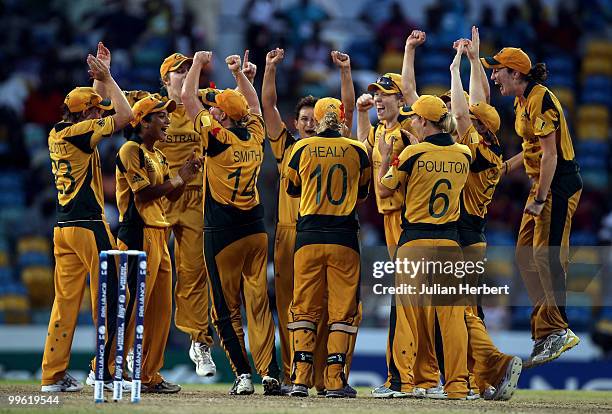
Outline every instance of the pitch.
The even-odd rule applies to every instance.
[[[137,405],[129,404],[129,395],[120,403],[109,402],[97,405],[93,403],[93,390],[87,387],[80,393],[63,393],[59,395],[60,403],[55,409],[61,409],[62,413],[119,413],[144,412],[148,414],[159,413],[167,414],[169,410],[184,413],[200,413],[204,410],[211,410],[216,413],[246,414],[257,413],[282,413],[335,414],[339,412],[348,413],[398,413],[402,412],[423,413],[553,413],[557,414],[578,412],[582,414],[612,412],[612,391],[542,391],[518,390],[512,399],[508,402],[476,400],[478,401],[444,401],[405,399],[378,399],[370,398],[370,388],[358,387],[358,399],[329,399],[312,396],[308,398],[274,397],[264,397],[260,386],[256,386],[256,394],[251,396],[228,396],[227,391],[232,384],[215,384],[213,385],[184,385],[182,393],[169,395],[149,395],[143,394],[141,403]],[[0,381],[0,413],[17,413],[38,412],[51,407],[21,406],[8,406],[8,395],[40,395],[38,382],[8,381]],[[106,393],[107,398],[111,398],[111,393]]]

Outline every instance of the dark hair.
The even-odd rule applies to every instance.
[[[62,119],[64,122],[77,123],[83,120],[82,117],[82,112],[71,112],[66,104],[62,104],[61,109],[62,115]]]
[[[299,100],[296,106],[295,111],[295,120],[299,119],[300,112],[302,108],[306,107],[310,107],[314,108],[315,105],[318,99],[311,95],[307,95]]]
[[[534,81],[538,83],[544,83],[546,80],[548,75],[548,71],[545,63],[536,63],[531,69],[529,73],[525,76],[528,81]]]
[[[141,130],[141,123],[139,122],[135,127],[130,124],[127,124],[125,128],[124,126],[123,133],[124,137],[128,139],[132,137],[133,136],[137,136],[140,134]],[[141,121],[143,120],[149,122],[150,122],[152,117],[152,113],[149,113],[142,118]]]

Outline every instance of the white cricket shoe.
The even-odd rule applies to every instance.
[[[84,387],[82,383],[78,381],[68,373],[66,372],[62,379],[53,384],[45,385],[41,386],[41,392],[77,392],[81,391]]]
[[[212,358],[209,346],[206,344],[198,342],[192,342],[190,347],[189,354],[190,358],[196,367],[196,372],[198,376],[205,377],[210,377],[216,375],[216,366]]]

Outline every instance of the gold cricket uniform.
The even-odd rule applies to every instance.
[[[262,376],[278,378],[279,372],[276,361],[274,325],[268,299],[266,274],[267,260],[267,237],[263,221],[264,214],[256,184],[261,165],[263,161],[265,136],[263,119],[258,115],[249,114],[245,127],[224,128],[205,110],[201,110],[194,122],[196,132],[200,133],[202,145],[206,155],[206,195],[204,219],[205,257],[211,283],[212,297],[212,319],[220,338],[221,343],[236,374],[252,373],[245,348],[241,314],[242,296],[246,312],[250,348],[257,372]]]
[[[55,295],[49,323],[42,363],[42,385],[52,384],[62,379],[69,364],[71,346],[88,274],[90,275],[92,321],[97,325],[99,251],[117,248],[104,215],[104,203],[100,157],[96,146],[104,138],[113,135],[114,121],[112,117],[88,120],[77,123],[61,122],[55,125],[48,136],[48,145],[57,194],[56,210],[57,220],[53,237],[55,264],[54,281]],[[110,276],[107,281],[108,296],[107,337],[105,353],[105,379],[110,380],[109,363],[111,356],[110,348],[115,334],[117,289],[116,263],[112,259],[108,263]]]
[[[287,129],[283,123],[282,131],[276,139],[268,137],[277,165],[280,174],[277,211],[277,221],[274,246],[275,294],[281,352],[283,377],[285,383],[290,384],[291,358],[291,347],[289,331],[287,328],[289,309],[293,297],[294,281],[293,259],[295,247],[296,233],[296,225],[300,200],[289,196],[286,191],[287,183],[286,171],[290,154],[297,140]],[[324,372],[326,365],[327,351],[326,347],[327,339],[327,312],[324,312],[317,327],[318,335],[315,349],[314,362],[314,386],[319,390],[324,389]]]
[[[466,145],[471,150],[472,160],[469,174],[461,196],[461,210],[458,224],[459,240],[463,253],[463,260],[472,262],[483,261],[486,255],[486,243],[485,232],[487,209],[491,201],[500,177],[499,173],[502,162],[502,151],[497,138],[487,143],[471,124],[464,135],[459,138],[458,143]],[[512,357],[500,352],[490,339],[483,321],[482,309],[477,305],[478,297],[470,301],[466,310],[465,318],[468,334],[468,367],[470,374],[470,388],[483,392],[488,385],[497,385],[502,378],[507,365]],[[480,284],[476,277],[468,277],[465,281],[471,285]]]
[[[540,170],[540,161],[542,153],[540,139],[552,133],[556,142],[557,154],[557,164],[552,183],[541,214],[536,217],[524,213],[517,240],[517,262],[534,307],[531,319],[532,334],[534,341],[543,338],[554,332],[567,328],[568,324],[565,312],[566,272],[568,260],[569,237],[572,217],[577,207],[582,189],[582,183],[575,157],[571,138],[562,107],[557,98],[543,85],[531,81],[522,96],[515,98],[515,131],[523,140],[523,154],[525,170],[533,182],[527,203],[531,203],[536,196]],[[559,249],[549,253],[549,249]]]
[[[380,152],[378,148],[378,142],[384,132],[387,144],[393,138],[395,139],[393,147],[393,157],[399,156],[403,149],[410,144],[408,137],[400,131],[402,129],[412,132],[412,128],[410,124],[410,118],[407,114],[409,107],[405,107],[401,109],[397,119],[398,123],[392,129],[387,129],[384,121],[378,121],[370,127],[370,131],[367,140],[367,147],[372,151],[371,155],[373,171],[373,176],[377,178],[382,160]],[[399,191],[395,192],[391,197],[385,198],[381,198],[377,186],[373,186],[379,213],[383,215],[384,230],[386,243],[391,258],[394,256],[394,252],[397,246],[401,232],[401,208],[403,200],[403,194]]]
[[[209,302],[208,275],[206,269],[203,251],[203,223],[204,181],[202,172],[198,172],[187,185],[181,197],[173,202],[164,197],[162,201],[168,223],[167,241],[171,232],[175,235],[174,250],[175,266],[177,275],[174,295],[175,303],[175,326],[189,335],[192,341],[205,343],[209,346],[213,345],[212,332],[208,322]],[[160,149],[166,157],[172,174],[176,175],[178,171],[191,156],[194,150],[197,158],[203,154],[200,136],[193,128],[193,123],[185,112],[184,105],[178,103],[176,109],[169,114],[170,122],[165,139],[156,142],[155,147]],[[130,91],[125,93],[131,105],[150,94],[144,91]],[[153,95],[164,102],[168,100],[167,96],[160,94]]]
[[[396,258],[413,261],[428,260],[456,261],[461,259],[458,241],[457,223],[460,215],[460,196],[467,179],[471,157],[469,147],[455,143],[449,134],[441,133],[427,137],[422,143],[408,146],[400,155],[397,166],[393,166],[381,181],[388,189],[404,191],[405,199],[402,211],[402,231]],[[392,364],[389,368],[389,377],[385,385],[393,390],[410,392],[416,386],[426,388],[436,387],[439,375],[434,346],[434,322],[437,315],[444,345],[445,373],[445,390],[450,398],[463,398],[468,392],[467,349],[467,332],[464,320],[466,306],[430,306],[428,297],[419,297],[419,302],[409,294],[395,297],[394,306],[403,306],[403,312],[408,324],[397,329],[392,315],[390,326],[390,338],[399,337],[402,341],[393,348]],[[421,272],[408,281],[420,290],[422,284],[427,284],[431,274]],[[456,281],[439,279],[447,285]],[[397,282],[402,280],[398,273]]]
[[[119,214],[118,246],[120,250],[141,250],[147,254],[147,270],[145,296],[145,318],[143,342],[142,384],[155,385],[163,380],[159,372],[163,366],[165,348],[170,328],[172,308],[172,268],[165,234],[169,224],[166,219],[162,199],[158,198],[148,202],[139,202],[135,194],[147,187],[162,184],[170,178],[169,165],[163,153],[155,147],[150,152],[139,137],[133,135],[119,150],[116,160],[116,191]],[[134,304],[136,296],[137,261],[131,260],[128,267],[128,284],[130,295],[125,318],[129,321],[126,329],[126,349],[133,345],[135,319]]]
[[[327,365],[324,382],[326,390],[336,390],[344,388],[348,371],[346,359],[351,343],[351,337],[357,333],[359,313],[359,299],[358,295],[360,270],[358,235],[358,224],[355,214],[356,203],[367,197],[371,172],[366,148],[362,143],[343,137],[336,131],[326,130],[317,136],[303,139],[294,144],[285,173],[287,177],[286,190],[289,195],[300,198],[294,261],[294,287],[288,327],[292,334],[293,363],[291,379],[293,383],[313,387],[313,361],[317,332],[317,325],[323,314],[323,306],[327,306],[328,316]]]

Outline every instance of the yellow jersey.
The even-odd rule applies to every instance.
[[[83,121],[75,124],[67,122],[61,122],[55,125],[48,136],[48,146],[57,194],[56,210],[58,223],[64,222],[94,220],[104,220],[104,203],[100,157],[96,146],[102,138],[111,136],[114,130],[114,120],[111,116],[103,118]]]
[[[471,158],[471,152],[467,146],[455,143],[450,134],[440,133],[428,137],[422,142],[405,148],[386,174],[381,181],[384,186],[392,190],[403,190],[405,195],[403,206],[402,223],[403,234],[407,236],[409,240],[427,238],[457,240],[457,224],[460,214],[460,197],[468,177]]]
[[[155,147],[159,148],[167,158],[170,170],[174,176],[178,171],[191,156],[194,149],[196,157],[202,157],[202,147],[199,133],[194,130],[193,123],[186,113],[184,105],[177,103],[176,109],[169,114],[170,124],[166,132],[166,138],[155,143]],[[133,106],[138,100],[151,95],[165,103],[169,99],[167,95],[160,93],[151,94],[145,91],[124,91],[129,103]],[[203,173],[199,171],[187,185],[203,187]]]
[[[170,172],[169,165],[164,155],[159,149],[154,147],[150,152],[139,137],[133,137],[122,145],[116,159],[116,186],[117,204],[120,216],[120,227],[132,229],[141,229],[145,226],[150,227],[164,228],[169,226],[165,214],[161,198],[144,203],[138,201],[134,195],[145,187],[162,184],[170,178]],[[124,241],[128,241],[121,237],[121,229],[118,237]]]
[[[286,172],[291,152],[295,144],[298,140],[287,130],[286,125],[283,124],[281,132],[277,138],[268,137],[272,151],[276,160],[280,176],[278,196],[277,215],[278,224],[283,225],[295,225],[297,221],[299,205],[299,199],[290,197],[285,190],[287,187],[287,177]]]
[[[502,162],[502,151],[499,143],[496,139],[489,144],[484,139],[476,130],[474,126],[470,125],[467,131],[457,142],[466,145],[471,151],[472,162],[470,166],[470,171],[461,198],[461,214],[460,227],[466,227],[483,233],[486,222],[487,208],[491,201],[500,177],[499,173]]]
[[[538,180],[540,171],[540,162],[542,155],[542,151],[539,139],[553,133],[556,141],[557,153],[558,158],[556,171],[563,173],[575,173],[579,171],[575,158],[573,146],[567,123],[560,103],[554,94],[543,85],[530,81],[522,97],[515,97],[514,107],[515,113],[515,131],[523,140],[523,156],[526,173],[532,178]]]
[[[355,214],[355,209],[358,201],[365,199],[368,195],[371,171],[366,147],[363,143],[341,136],[339,132],[327,130],[317,136],[301,139],[294,145],[286,171],[287,179],[286,192],[293,197],[300,197],[297,231],[357,231],[358,223]]]
[[[207,110],[201,110],[194,120],[194,130],[200,134],[201,141],[206,157],[206,186],[204,222],[205,230],[213,230],[238,226],[255,222],[263,219],[263,207],[260,203],[258,191],[256,185],[264,154],[265,132],[263,117],[249,113],[246,124],[242,127],[225,128],[213,118]]]

